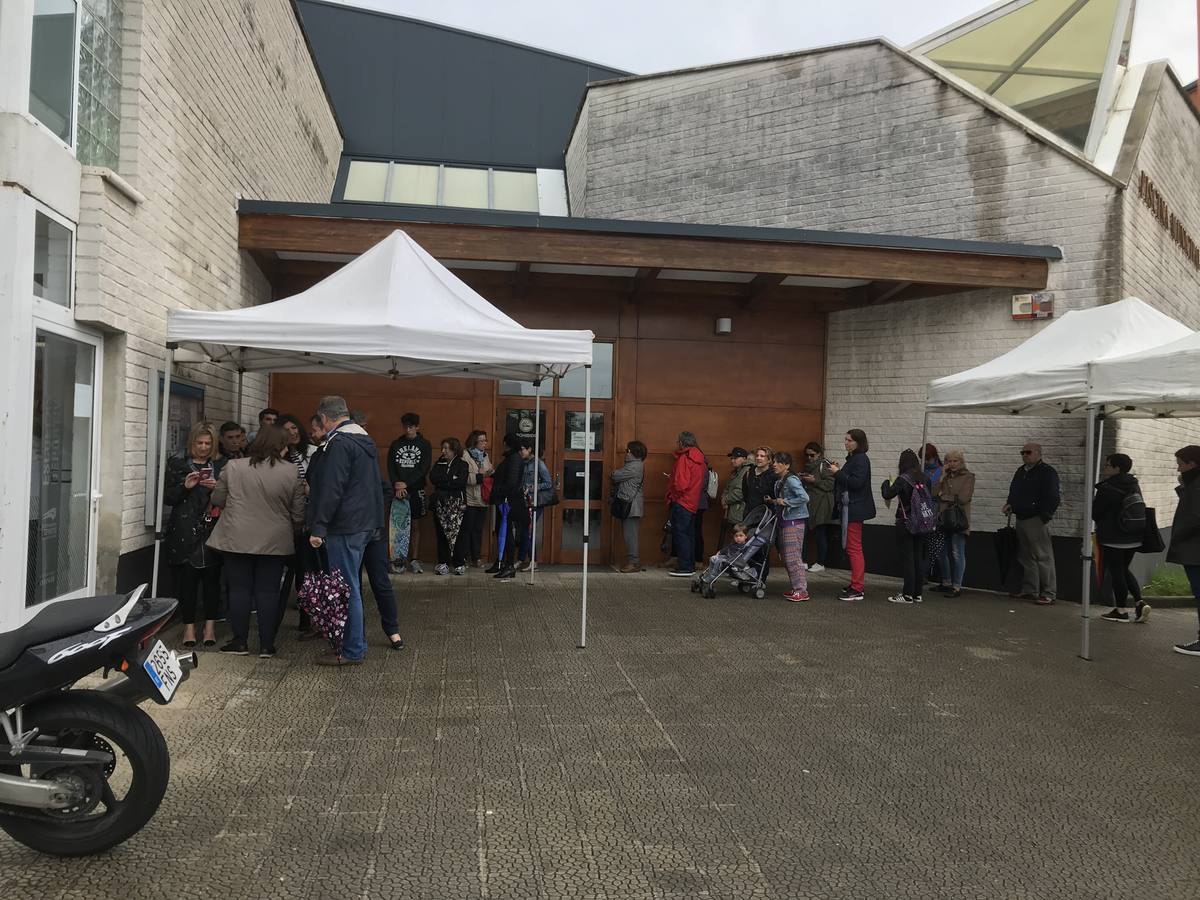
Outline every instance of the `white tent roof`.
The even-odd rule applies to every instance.
[[[167,341],[250,371],[344,371],[395,376],[436,375],[531,380],[592,362],[592,331],[528,329],[504,314],[442,266],[404,232],[398,229],[383,241],[306,291],[286,299],[254,307],[223,311],[171,310],[168,316]]]
[[[1118,416],[1200,416],[1200,333],[1193,333],[1186,337],[1142,352],[1096,362],[1091,368],[1091,382],[1093,394],[1097,401],[1123,408],[1114,411]]]
[[[1114,303],[1085,310],[1070,311],[1012,350],[978,367],[930,382],[927,408],[932,411],[1043,416],[1081,412],[1091,403],[1110,402],[1099,392],[1089,392],[1089,365],[1158,347],[1193,334],[1189,328],[1134,297]],[[1146,372],[1148,378],[1158,379],[1157,373]]]

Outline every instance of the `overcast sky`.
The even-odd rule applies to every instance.
[[[903,46],[990,5],[988,0],[713,0],[431,0],[337,0],[355,6],[372,8],[488,34],[639,73],[651,72],[795,50],[883,35]],[[1192,0],[1138,0],[1132,56],[1134,63],[1167,57],[1185,84],[1197,78],[1196,3]]]

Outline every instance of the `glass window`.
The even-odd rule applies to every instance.
[[[580,460],[564,460],[563,465],[563,500],[584,500],[584,463]],[[590,466],[591,470],[591,478],[588,486],[591,500],[598,501],[602,499],[603,485],[602,463],[598,461],[592,461]]]
[[[33,292],[35,296],[65,307],[70,307],[71,297],[72,234],[70,230],[38,210],[35,221],[34,266]]]
[[[343,193],[343,199],[353,201],[382,202],[385,197],[389,164],[385,162],[351,161]]]
[[[35,0],[32,31],[29,112],[67,144],[73,144],[74,122],[73,118],[76,47],[76,0]]]
[[[539,208],[537,177],[536,173],[495,170],[492,174],[493,182],[493,209],[538,212]]]
[[[119,162],[122,61],[123,0],[82,0],[80,8],[80,49],[77,156],[84,165],[104,166],[116,170]]]
[[[582,550],[583,546],[582,535],[584,509],[562,508],[561,546],[562,550]],[[601,511],[593,508],[589,513],[589,549],[595,550],[602,545],[603,537],[600,530],[601,518]]]
[[[487,169],[475,169],[444,167],[443,175],[442,205],[452,207],[489,208],[488,173]]]
[[[500,380],[498,390],[500,395],[520,396],[531,397],[535,396],[535,389],[531,382]],[[544,378],[538,392],[543,397],[549,397],[553,395],[554,378]]]
[[[532,442],[535,432],[535,409],[506,409],[505,428],[505,433],[513,433],[521,437],[527,437]],[[544,456],[547,436],[546,427],[546,410],[542,409],[538,418],[537,432],[538,436],[538,457]],[[503,453],[503,444],[497,441],[499,452]]]
[[[585,423],[585,415],[583,411],[566,411],[564,418],[565,425],[564,444],[565,450],[583,453],[588,435]],[[591,451],[603,451],[604,413],[593,411],[591,415]]]
[[[91,515],[92,429],[95,352],[93,346],[39,330],[36,336],[32,430],[32,479],[29,518],[26,605],[32,606],[88,586]]]
[[[392,170],[392,180],[386,201],[393,203],[435,205],[437,201],[438,178],[439,170],[438,166],[395,163]]]
[[[613,345],[609,343],[593,343],[592,389],[592,397],[598,399],[610,399],[613,395]],[[585,373],[582,367],[570,371],[559,382],[559,397],[585,397]]]

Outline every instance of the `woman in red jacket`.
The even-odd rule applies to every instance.
[[[674,452],[675,462],[668,483],[666,493],[675,554],[678,564],[669,574],[675,577],[693,577],[695,565],[694,554],[694,522],[707,476],[707,465],[694,434],[685,430],[678,436],[678,449]]]

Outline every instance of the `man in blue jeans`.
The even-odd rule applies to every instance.
[[[326,439],[318,454],[321,458],[312,473],[307,516],[311,547],[325,547],[330,567],[341,571],[350,586],[348,615],[341,655],[320,656],[317,664],[331,666],[360,665],[367,650],[361,589],[361,573],[364,551],[376,531],[384,526],[384,517],[377,452],[374,442],[363,428],[351,421],[348,405],[342,396],[329,396],[321,400],[315,416],[326,431]]]

